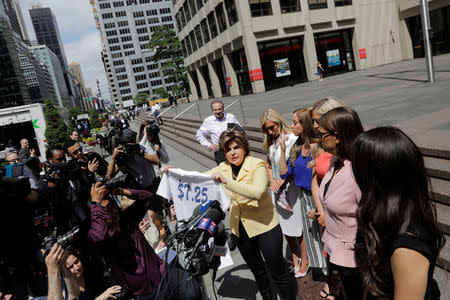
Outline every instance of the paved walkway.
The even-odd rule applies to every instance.
[[[280,111],[290,123],[291,117],[291,112],[297,108],[310,106],[317,100],[326,96],[337,96],[357,111],[364,125],[368,128],[386,125],[398,126],[411,136],[416,143],[422,146],[428,146],[439,149],[450,149],[450,54],[434,57],[436,81],[432,84],[427,82],[427,75],[424,59],[415,59],[376,67],[366,70],[351,72],[326,78],[322,82],[317,81],[300,84],[259,94],[222,98],[226,105],[239,98],[243,103],[245,114],[248,120],[248,125],[259,126],[259,117],[265,108],[272,107]],[[199,100],[202,117],[211,114],[210,107],[210,101]],[[242,120],[238,103],[228,110]],[[183,115],[198,118],[197,109],[192,109]],[[189,104],[180,104],[176,111],[181,112]],[[169,111],[166,115],[175,115],[175,111]]]

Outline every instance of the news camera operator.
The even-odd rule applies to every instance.
[[[120,170],[122,173],[129,174],[135,180],[136,184],[139,188],[154,192],[156,191],[159,183],[157,179],[157,175],[153,166],[160,164],[160,159],[157,153],[151,151],[143,146],[136,143],[136,132],[129,129],[123,129],[118,140],[118,146],[114,148],[107,172],[107,177],[111,179],[115,177]]]
[[[90,241],[99,249],[106,261],[111,266],[112,274],[119,284],[129,290],[137,300],[148,299],[186,299],[189,291],[189,299],[201,299],[200,284],[198,278],[192,278],[187,281],[188,289],[186,285],[186,279],[183,271],[165,263],[159,258],[146,240],[139,228],[139,223],[154,198],[151,192],[144,190],[137,190],[122,188],[118,188],[108,192],[106,186],[99,182],[91,188],[91,227],[88,234]],[[121,195],[136,200],[132,205],[123,210],[119,209],[116,202],[111,200],[108,193]],[[167,292],[163,294],[157,292],[162,286]]]

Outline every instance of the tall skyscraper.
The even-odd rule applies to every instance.
[[[68,107],[72,107],[74,104],[73,96],[75,95],[75,90],[73,80],[70,74],[64,49],[57,22],[55,16],[50,8],[46,7],[44,8],[41,4],[37,4],[32,6],[32,7],[29,11],[32,22],[39,45],[46,45],[50,50],[56,54],[59,59],[67,90],[72,100],[67,103],[63,103]]]
[[[131,100],[140,92],[145,92],[151,95],[155,94],[156,89],[163,87],[170,91],[172,85],[166,83],[161,71],[161,66],[151,60],[154,52],[148,48],[148,43],[154,30],[159,26],[164,25],[175,30],[171,1],[167,1],[133,0],[122,1],[103,0],[95,2],[95,7],[98,14],[99,29],[104,40],[106,54],[104,58],[105,69],[111,68],[111,74],[107,74],[110,86],[118,89],[117,97],[120,104],[126,101]]]
[[[10,25],[8,15],[4,8],[4,4],[0,1],[0,83],[0,108],[4,108],[28,104],[32,103],[21,68],[19,59],[14,41],[13,32]]]
[[[12,0],[17,17],[20,27],[22,35],[22,38],[27,41],[29,41],[30,40],[22,12],[21,7],[19,3],[19,0]]]
[[[31,50],[38,56],[40,61],[46,66],[46,68],[50,75],[52,81],[56,96],[56,100],[55,105],[62,107],[72,107],[72,101],[67,90],[63,72],[58,57],[45,45],[32,46]]]

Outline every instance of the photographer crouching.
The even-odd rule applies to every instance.
[[[149,207],[154,197],[149,191],[120,188],[108,191],[105,185],[98,181],[91,189],[91,227],[88,234],[89,239],[101,252],[111,269],[114,277],[121,286],[127,287],[137,300],[148,299],[201,299],[200,281],[195,277],[186,279],[183,271],[162,261],[150,246],[139,228],[139,223]],[[136,200],[132,205],[122,211],[113,199],[108,197],[108,193],[124,196]],[[157,292],[164,289],[165,293]]]
[[[107,174],[108,178],[114,178],[119,171],[123,173],[128,174],[135,180],[138,187],[152,192],[156,192],[159,182],[154,166],[160,164],[160,158],[158,154],[143,146],[137,143],[136,142],[137,133],[129,129],[124,129],[121,134],[118,140],[119,145],[115,147],[108,167]]]

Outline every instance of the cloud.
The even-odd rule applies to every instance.
[[[107,81],[103,63],[101,57],[101,44],[99,34],[96,30],[95,32],[87,33],[81,36],[78,40],[65,44],[65,48],[66,54],[69,64],[74,61],[80,64],[86,86],[91,87],[95,94],[97,90],[96,81],[98,79],[100,83],[100,88],[103,95],[109,95],[109,87]]]
[[[44,7],[50,7],[57,21],[67,60],[69,64],[73,61],[80,63],[86,86],[92,88],[93,92],[97,92],[96,80],[99,79],[102,95],[109,100],[109,86],[107,81],[101,56],[101,45],[92,10],[92,7],[89,0],[44,0],[38,1],[34,0],[20,0],[20,4],[31,41],[36,39],[30,16],[28,10],[39,1]]]

